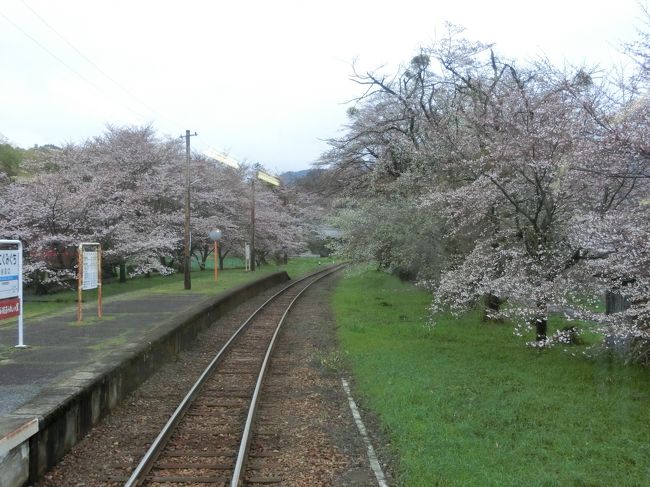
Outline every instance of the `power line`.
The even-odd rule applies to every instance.
[[[117,102],[124,108],[141,119],[145,120],[148,118],[114,95],[107,92],[89,78],[85,76],[14,21],[0,10],[0,16],[20,32],[80,79],[93,88],[101,95],[107,99],[111,99]],[[47,27],[72,49],[83,59],[102,75],[118,87],[133,100],[137,102],[162,120],[172,125],[176,125],[173,121],[144,102],[137,97],[94,62],[80,50],[28,4],[25,0],[21,0],[24,6]]]
[[[134,95],[126,88],[112,77],[104,70],[94,62],[74,45],[56,29],[49,23],[24,0],[21,0],[24,6],[46,26],[81,57],[106,78],[118,87],[126,94],[145,108],[155,114],[163,118],[165,117],[147,104]]]
[[[101,91],[99,87],[82,75],[63,60],[51,51],[45,46],[23,29],[17,24],[0,11],[0,16],[1,16],[23,34],[40,47],[55,59],[76,75],[84,81],[99,91]]]
[[[37,45],[53,58],[55,59],[83,81],[92,87],[104,96],[109,97],[106,93],[94,83],[80,73],[54,53],[7,16],[0,10],[0,16],[2,17],[15,28]],[[147,117],[131,108],[123,103],[121,105],[139,118],[146,119]]]

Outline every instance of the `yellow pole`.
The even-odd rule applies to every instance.
[[[82,321],[82,285],[83,263],[83,252],[82,247],[83,246],[79,245],[78,250],[78,289],[77,318],[78,322]]]
[[[216,283],[218,279],[218,243],[215,239],[214,244],[214,282]]]
[[[100,244],[98,251],[98,318],[102,320],[102,266],[101,268],[102,260],[102,249]]]

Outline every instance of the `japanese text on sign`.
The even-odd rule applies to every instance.
[[[19,275],[19,252],[16,250],[0,250],[0,299],[5,299],[19,296],[19,288],[18,283]]]
[[[0,300],[0,320],[2,320],[20,315],[20,298],[14,298],[12,299]]]
[[[96,251],[83,251],[83,264],[82,285],[82,289],[85,290],[94,289],[98,287],[98,256]]]

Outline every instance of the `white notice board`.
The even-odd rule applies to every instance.
[[[94,289],[98,287],[98,251],[83,251],[83,261],[82,284],[82,289],[85,290]]]

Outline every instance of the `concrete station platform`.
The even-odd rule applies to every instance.
[[[24,342],[29,348],[14,350],[7,359],[0,361],[0,486],[5,487],[21,487],[37,479],[59,459],[123,398],[156,370],[160,363],[170,360],[181,350],[189,347],[197,334],[237,305],[267,289],[289,279],[285,272],[279,272],[209,298],[202,294],[180,291],[175,294],[140,296],[136,298],[121,296],[104,303],[104,320],[97,321],[95,308],[90,304],[84,312],[85,324],[76,324],[76,310],[44,319],[24,320]],[[17,342],[17,328],[2,324],[0,328],[0,344],[14,346]]]

